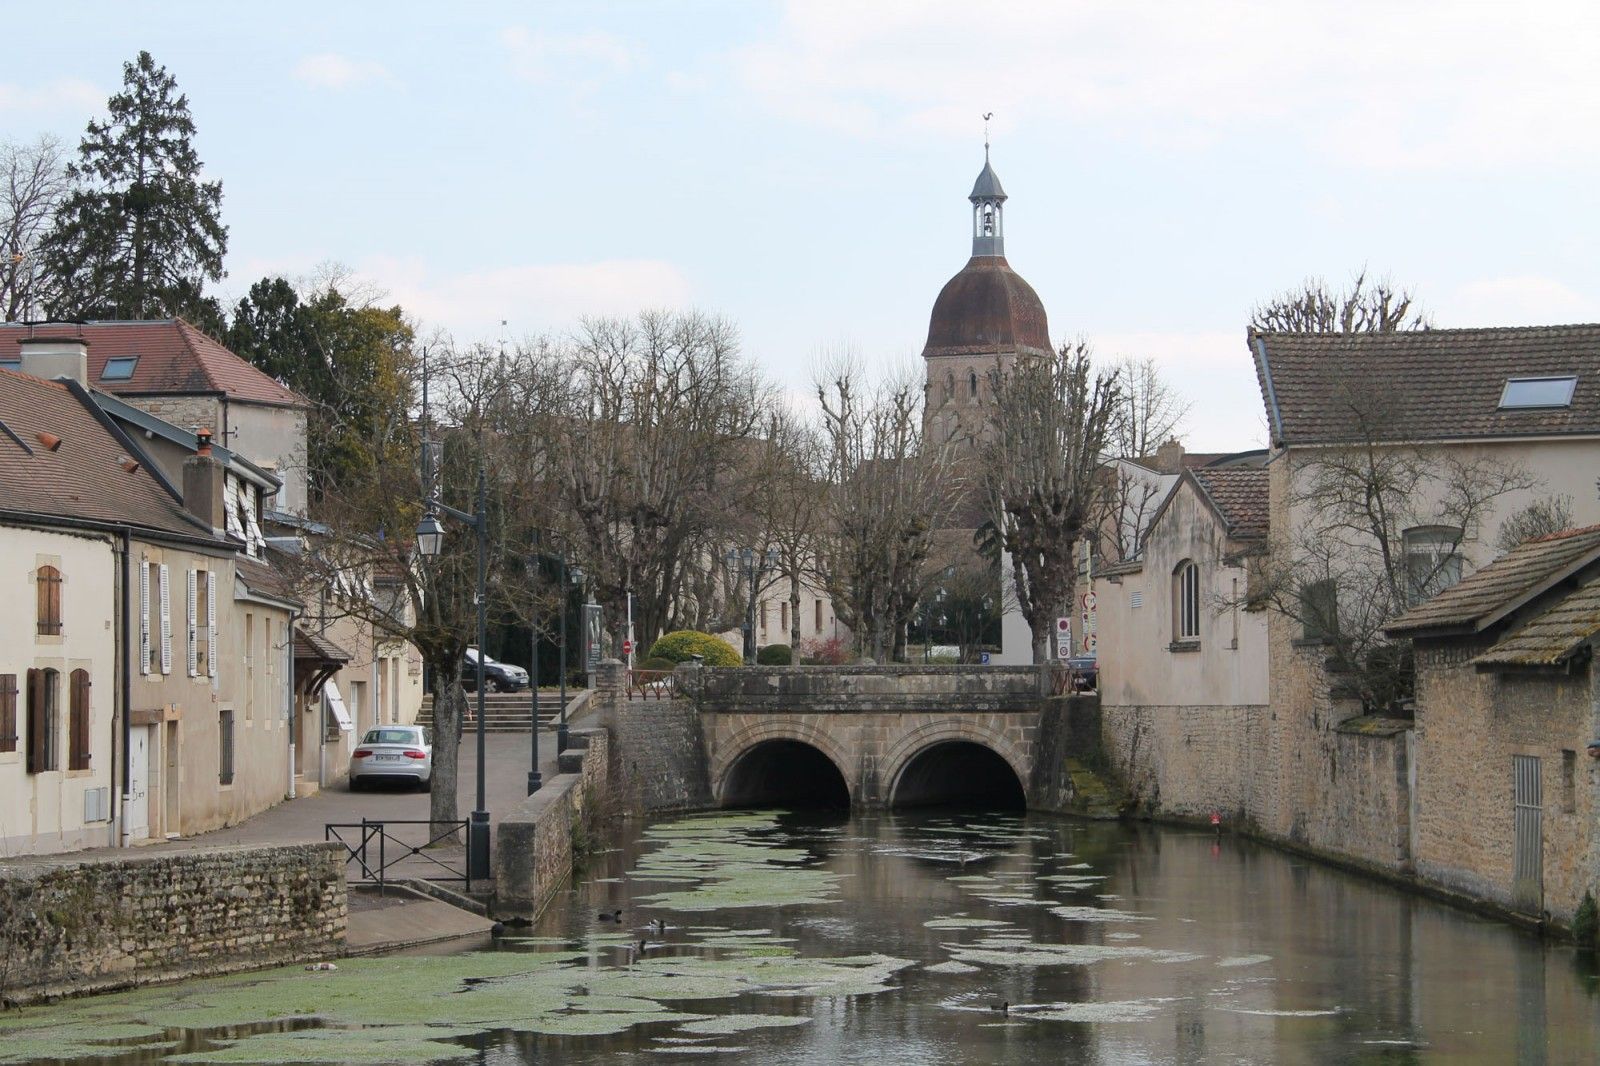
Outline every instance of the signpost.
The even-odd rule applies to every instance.
[[[1068,616],[1061,616],[1056,619],[1056,645],[1058,658],[1064,660],[1070,657],[1072,653],[1072,619]]]

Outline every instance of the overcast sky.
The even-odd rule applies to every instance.
[[[1362,264],[1414,287],[1441,327],[1599,320],[1600,6],[1591,4],[1343,3],[910,2],[445,4],[28,4],[8,13],[8,62],[0,77],[0,138],[53,132],[73,144],[119,83],[122,62],[148,48],[189,97],[208,174],[222,179],[230,244],[224,293],[235,297],[265,272],[302,275],[333,259],[378,283],[420,319],[469,340],[568,330],[581,315],[692,305],[736,320],[748,353],[801,396],[819,351],[850,343],[874,366],[904,365],[920,353],[934,296],[970,253],[967,193],[982,161],[982,113],[993,111],[993,160],[1007,190],[1007,258],[1041,295],[1057,339],[1087,335],[1105,355],[1152,355],[1195,405],[1184,436],[1196,451],[1264,444],[1262,409],[1243,335],[1252,304],[1313,274],[1341,281]]]

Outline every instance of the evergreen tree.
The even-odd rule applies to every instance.
[[[55,224],[41,250],[57,294],[49,309],[52,317],[142,319],[182,315],[214,330],[222,323],[220,307],[203,293],[204,283],[221,279],[228,232],[220,221],[221,183],[200,181],[201,164],[191,142],[195,131],[186,96],[177,93],[175,80],[143,50],[135,62],[124,64],[124,90],[108,100],[109,121],[90,123],[79,148],[79,160],[67,170],[74,187],[58,211]]]

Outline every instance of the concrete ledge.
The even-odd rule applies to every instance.
[[[497,825],[494,850],[495,895],[494,914],[509,918],[534,918],[569,878],[583,825],[593,818],[593,806],[605,796],[608,783],[609,736],[604,730],[572,730],[570,749],[562,754],[562,769],[573,768],[550,779]]]

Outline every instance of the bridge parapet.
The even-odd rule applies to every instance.
[[[691,701],[700,713],[852,713],[935,712],[947,714],[1012,712],[1038,710],[1041,700],[1051,695],[1050,673],[1036,666],[1003,667],[910,665],[707,668],[688,664],[677,669],[676,680],[679,693]]]

